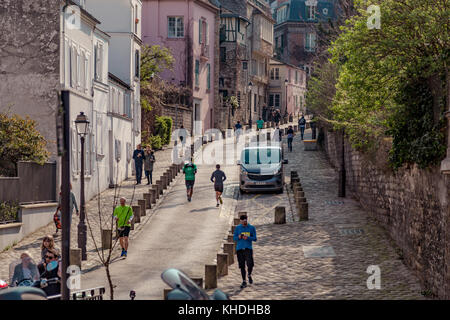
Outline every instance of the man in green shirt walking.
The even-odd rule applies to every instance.
[[[123,256],[127,257],[128,241],[129,234],[131,227],[131,222],[133,218],[133,212],[130,206],[125,205],[126,199],[122,197],[120,200],[120,206],[117,206],[114,210],[114,216],[119,232],[119,238],[122,249],[121,257]]]
[[[263,127],[264,122],[260,116],[259,120],[256,121],[257,125],[257,129],[258,131],[264,128]]]
[[[196,165],[191,162],[189,162],[184,165],[183,170],[184,175],[185,173],[185,180],[187,191],[187,199],[190,203],[192,197],[194,182],[195,184],[195,174],[197,173],[197,169]]]

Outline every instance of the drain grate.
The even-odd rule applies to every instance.
[[[351,228],[349,229],[339,229],[339,233],[342,235],[363,235],[365,230],[356,228]]]
[[[333,200],[329,200],[325,202],[326,204],[333,205],[343,205],[344,203],[344,201]]]
[[[332,246],[303,246],[303,251],[305,258],[318,258],[331,257],[335,257],[336,255]]]

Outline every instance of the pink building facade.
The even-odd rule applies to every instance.
[[[289,64],[284,63],[278,60],[271,59],[270,63],[269,82],[269,87],[268,91],[269,101],[268,106],[279,110],[282,116],[287,115],[295,118],[302,114],[305,114],[306,110],[305,98],[306,94],[306,72],[300,68]]]
[[[147,45],[159,45],[170,49],[175,60],[173,70],[163,72],[160,76],[165,80],[175,84],[192,88],[192,107],[193,135],[202,134],[207,130],[214,127],[214,106],[216,87],[215,72],[218,67],[215,62],[215,48],[217,30],[216,21],[219,9],[206,0],[144,0],[142,12],[142,40]]]

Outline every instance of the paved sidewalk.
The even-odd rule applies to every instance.
[[[301,222],[287,209],[287,225],[273,225],[274,206],[278,203],[292,204],[292,192],[279,195],[245,195],[241,197],[235,211],[236,218],[239,211],[248,211],[249,223],[256,226],[258,240],[253,244],[255,265],[253,275],[254,283],[243,290],[239,288],[242,279],[236,262],[229,267],[229,275],[218,279],[218,288],[230,294],[232,300],[273,299],[424,299],[418,279],[402,262],[396,251],[396,247],[382,228],[373,221],[354,199],[337,197],[337,173],[330,165],[321,151],[303,151],[303,144],[298,133],[294,140],[294,152],[286,153],[289,161],[285,171],[286,183],[289,183],[290,171],[297,170],[309,205],[309,220]],[[366,271],[370,265],[379,266],[381,273],[381,290],[369,290],[366,284],[370,275]],[[305,138],[310,136],[309,128]]]
[[[134,178],[123,181],[117,189],[107,189],[86,203],[87,218],[91,226],[92,234],[88,226],[87,234],[87,261],[82,261],[82,272],[86,272],[100,266],[101,262],[96,251],[92,235],[94,235],[97,245],[101,247],[100,219],[98,207],[101,208],[102,225],[104,229],[110,229],[113,204],[119,202],[119,198],[123,196],[127,198],[127,204],[137,205],[137,199],[143,199],[143,193],[148,192],[149,186],[145,184],[146,179],[142,180],[143,184],[139,185],[135,185],[136,180]],[[48,234],[53,235],[55,231],[54,223],[52,222],[46,226],[27,236],[10,249],[0,253],[0,279],[9,279],[9,264],[18,258],[23,251],[28,251],[35,261],[39,261],[41,252],[40,248],[43,238]],[[159,178],[172,163],[172,147],[166,147],[165,149],[155,152],[156,161],[154,165],[153,178],[154,184]],[[77,248],[77,226],[79,222],[79,216],[74,213],[71,226],[71,248]],[[147,216],[141,218],[141,223],[135,225],[136,233],[151,216],[163,199],[159,198],[157,205],[147,210]],[[61,250],[61,232],[60,230],[55,238],[57,248]],[[120,256],[120,250],[113,252],[113,257]]]
[[[140,230],[131,232],[131,239],[127,259],[116,259],[111,265],[110,269],[113,282],[116,286],[114,299],[125,300],[129,299],[130,290],[136,291],[136,300],[149,299],[163,299],[163,290],[167,286],[161,279],[161,272],[170,267],[182,270],[192,277],[204,277],[205,264],[212,264],[216,262],[216,255],[223,238],[231,226],[237,192],[238,171],[236,165],[222,165],[221,169],[226,173],[227,179],[224,184],[223,205],[216,207],[215,194],[210,177],[215,168],[214,164],[196,161],[198,171],[195,181],[192,203],[187,201],[184,177],[181,173],[178,178],[150,219],[140,225]],[[104,285],[107,289],[106,299],[110,297],[104,269],[99,269],[82,275],[82,288],[94,287]],[[215,143],[210,143],[204,147],[205,154],[214,149]]]

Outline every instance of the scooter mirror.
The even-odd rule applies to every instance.
[[[58,267],[58,262],[56,261],[50,261],[52,262],[48,263],[46,267],[47,271],[50,271],[48,272],[52,271]]]
[[[192,300],[192,298],[190,295],[183,291],[179,289],[174,289],[167,294],[167,300]]]

